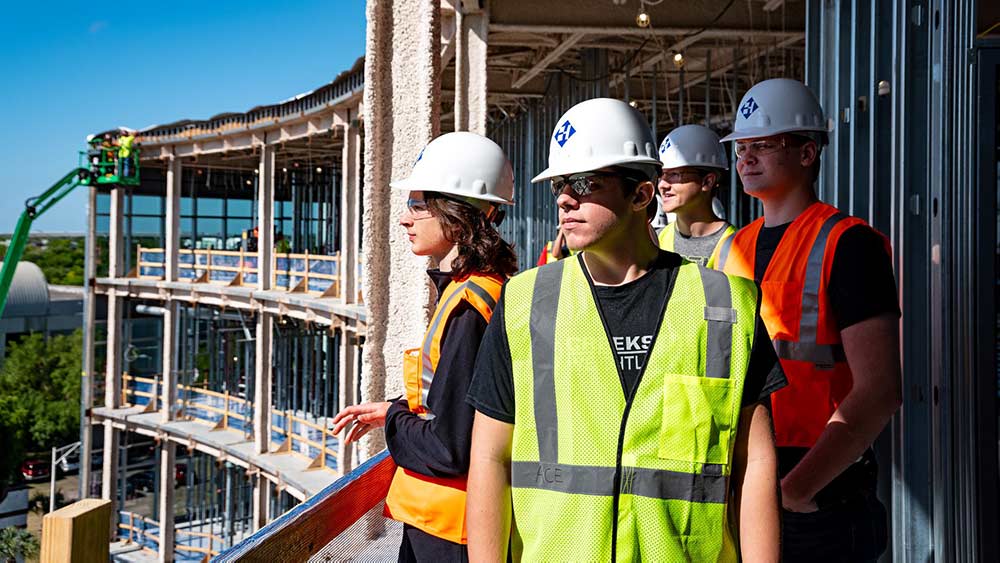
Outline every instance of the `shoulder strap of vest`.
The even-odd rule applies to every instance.
[[[736,231],[735,227],[731,224],[727,224],[721,237],[713,249],[713,251],[706,265],[709,268],[723,270],[725,260],[728,256],[732,243],[732,238]],[[717,268],[715,263],[720,260],[723,265]]]
[[[658,241],[661,249],[674,252],[675,248],[675,242],[676,222],[667,225],[661,230],[658,236]]]
[[[758,235],[764,223],[764,218],[760,217],[745,227],[724,238],[716,247],[713,256],[715,268],[726,273],[753,279],[754,254]]]
[[[479,312],[487,322],[491,319],[492,314],[500,295],[503,283],[502,279],[497,276],[491,275],[474,274],[463,280],[464,292],[463,299]]]

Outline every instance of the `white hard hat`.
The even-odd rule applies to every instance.
[[[750,88],[742,99],[736,114],[733,133],[723,138],[722,142],[744,139],[771,136],[783,133],[826,133],[828,129],[822,108],[813,92],[800,81],[783,78],[764,80]]]
[[[488,138],[469,132],[453,132],[435,138],[422,150],[408,178],[390,182],[391,189],[434,192],[456,196],[481,209],[487,209],[493,204],[514,204],[514,179],[512,167],[500,146]]]
[[[691,167],[728,169],[728,162],[725,147],[720,144],[719,137],[710,129],[701,125],[684,125],[673,130],[664,138],[659,148],[660,157],[664,169]]]
[[[645,119],[638,111],[623,101],[607,98],[599,98],[585,101],[573,106],[558,120],[550,142],[548,168],[533,178],[533,182],[590,171],[612,166],[621,166],[641,170],[651,178],[658,174],[661,167],[656,151],[656,142]]]

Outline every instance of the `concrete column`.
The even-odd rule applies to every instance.
[[[364,370],[361,401],[379,400],[402,393],[402,351],[419,343],[430,315],[431,291],[425,272],[429,260],[413,256],[405,232],[394,223],[405,207],[406,193],[388,190],[390,180],[407,176],[421,149],[440,131],[440,8],[438,0],[369,0],[367,7],[365,86],[363,106],[365,125],[365,198],[363,211],[365,262],[365,299],[369,321],[364,352]],[[369,454],[383,448],[384,438],[379,432],[365,440]]]
[[[275,167],[275,145],[264,145],[261,152],[258,177],[258,215],[257,219],[258,233],[258,287],[262,290],[270,290],[272,285],[274,250],[274,189]]]
[[[263,454],[268,452],[270,440],[270,416],[272,379],[271,368],[273,323],[274,317],[273,313],[260,312],[257,317],[255,350],[255,373],[253,427],[254,443],[254,453]],[[274,198],[275,146],[265,145],[262,150],[258,178],[258,289],[267,290],[271,288],[273,269]]]
[[[272,344],[274,313],[258,312],[255,343],[255,376],[253,406],[253,423],[254,453],[258,455],[268,453],[270,442],[270,414],[272,390]]]
[[[458,1],[458,10],[456,26],[455,81],[455,131],[469,131],[484,135],[486,131],[487,96],[487,46],[489,14],[482,10],[471,10],[462,8],[462,3]]]
[[[173,282],[178,280],[180,233],[180,207],[182,172],[181,160],[172,156],[168,162],[166,182],[164,281]],[[163,326],[161,402],[161,418],[164,423],[172,420],[177,396],[177,351],[179,344],[177,338],[177,324],[179,320],[179,305],[171,301],[165,304],[165,313],[163,317]],[[171,483],[173,473],[169,473]]]
[[[176,445],[165,438],[161,441],[160,469],[159,506],[158,522],[160,523],[158,561],[162,563],[170,563],[174,561],[175,528],[174,523],[174,484],[176,453]]]
[[[112,287],[108,294],[105,387],[104,408],[117,408],[120,404],[122,365],[122,311],[125,304],[123,298],[118,295],[118,290]],[[102,490],[102,498],[112,500],[112,539],[117,533],[117,513],[120,508],[117,504],[118,482],[118,431],[106,420],[104,431]],[[125,274],[122,270],[123,242],[122,236],[123,214],[123,188],[116,187],[111,189],[109,232],[109,278],[120,278]]]
[[[165,241],[165,260],[164,277],[165,281],[177,281],[178,275],[178,263],[180,227],[180,208],[182,173],[181,158],[171,157],[168,163],[166,178]]]
[[[339,362],[339,406],[340,410],[359,402],[356,396],[357,382],[357,346],[358,338],[355,332],[341,330]],[[353,452],[353,447],[346,444],[342,438],[338,443],[338,472],[343,475],[351,471],[354,467]]]
[[[160,389],[160,408],[161,420],[164,424],[174,419],[175,407],[177,395],[177,349],[179,345],[177,326],[179,320],[179,304],[174,301],[167,301],[164,305],[162,345],[162,375]],[[159,506],[160,540],[158,558],[159,562],[172,562],[174,557],[174,544],[175,528],[174,523],[175,445],[165,438],[160,441]],[[176,261],[174,271],[176,276]]]
[[[269,522],[271,518],[270,511],[270,499],[272,495],[272,483],[258,473],[254,480],[254,485],[252,503],[252,529],[255,531],[261,528]]]
[[[356,303],[358,291],[357,278],[357,268],[359,241],[359,211],[358,206],[360,187],[360,156],[361,144],[356,112],[349,111],[345,117],[344,134],[344,143],[342,155],[342,193],[340,210],[341,238],[341,294],[346,304]],[[356,391],[358,383],[356,337],[342,330],[340,342],[339,365],[339,407],[342,409],[357,403]],[[345,445],[342,440],[338,445],[338,471],[343,475],[353,468],[353,448]],[[347,321],[352,327],[356,323]]]
[[[123,258],[125,250],[123,236],[124,194],[124,189],[116,186],[110,190],[109,231],[109,254],[108,258],[109,270],[108,277],[117,278],[124,276],[123,265]]]
[[[344,141],[342,152],[342,183],[340,213],[341,294],[346,304],[357,303],[357,275],[359,220],[358,205],[360,186],[360,153],[361,147],[359,127],[356,122],[359,116],[356,111],[348,111],[345,117],[345,123],[343,127]]]
[[[92,478],[91,458],[93,449],[92,438],[93,432],[90,411],[93,405],[93,400],[95,369],[95,352],[94,339],[96,319],[96,293],[94,284],[96,275],[96,241],[97,191],[96,186],[90,186],[88,190],[87,227],[85,242],[84,302],[83,323],[81,401],[81,439],[79,481],[79,498],[89,498],[91,494],[90,485]]]

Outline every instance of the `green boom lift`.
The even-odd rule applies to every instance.
[[[102,146],[99,141],[90,140],[90,150],[80,155],[81,165],[68,173],[39,196],[30,198],[25,203],[25,209],[20,216],[6,252],[0,272],[0,317],[2,317],[10,287],[18,264],[26,246],[32,222],[65,197],[79,185],[106,184],[131,185],[139,185],[139,156],[137,148],[132,148],[130,156],[117,158],[117,148],[113,146]],[[122,174],[124,166],[123,158],[131,159],[131,169],[128,176]]]

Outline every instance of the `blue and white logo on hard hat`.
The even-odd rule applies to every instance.
[[[553,138],[562,148],[568,140],[576,132],[570,121],[567,120],[557,129]]]
[[[415,167],[417,163],[419,163],[422,159],[425,149],[426,151],[426,146],[424,149],[422,149],[413,165]]]
[[[759,107],[755,100],[751,97],[746,101],[740,109],[740,113],[742,114],[745,119],[748,119]]]
[[[670,138],[671,137],[668,137],[664,139],[659,148],[659,153],[661,154],[665,153],[667,149],[668,149],[672,146],[672,142]]]

